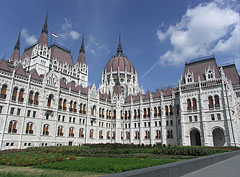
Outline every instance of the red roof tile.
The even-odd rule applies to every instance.
[[[38,80],[38,81],[42,81],[42,79],[38,74],[36,70],[37,69],[33,69],[30,73],[31,73],[31,79]]]
[[[5,59],[2,59],[0,62],[0,69],[6,71],[11,72],[10,68],[9,68]]]
[[[223,69],[225,74],[227,78],[231,80],[233,86],[234,85],[240,84],[240,78],[237,70],[235,64],[233,64],[231,65],[223,66]]]
[[[21,64],[17,64],[19,65],[16,67],[16,74],[19,75],[26,77],[27,77],[27,75],[24,70]]]
[[[57,45],[54,45],[50,47],[51,49],[51,58],[53,59],[57,58],[58,60],[59,61],[63,63],[67,63],[68,65],[73,66],[73,62],[72,57],[70,51],[68,51]]]

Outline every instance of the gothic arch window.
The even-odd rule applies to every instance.
[[[34,104],[37,105],[39,104],[39,94],[40,93],[36,92],[34,98]]]
[[[84,138],[84,130],[85,129],[81,128],[79,130],[79,136],[80,138]]]
[[[138,139],[140,138],[140,136],[139,131],[135,131],[135,137],[133,138]]]
[[[106,133],[107,139],[110,139],[110,131],[107,131],[107,135]]]
[[[131,111],[129,109],[128,114],[128,119],[131,119]]]
[[[161,114],[161,107],[159,105],[158,110],[158,115],[160,118]]]
[[[33,91],[30,91],[29,96],[28,103],[31,104],[33,103]]]
[[[70,104],[69,111],[72,112],[73,110],[73,101],[71,99]]]
[[[147,131],[145,131],[145,139],[150,139],[150,133],[147,129]]]
[[[71,127],[69,129],[69,137],[74,137],[74,129],[75,128]]]
[[[127,111],[125,111],[125,120],[127,120]]]
[[[214,69],[210,68],[210,65],[209,68],[205,71],[206,79],[209,80],[216,78],[215,77],[215,73]]]
[[[138,118],[140,118],[140,109],[138,109]]]
[[[193,73],[189,73],[191,72],[189,70],[185,76],[186,80],[186,84],[194,82],[194,80]]]
[[[112,132],[112,139],[115,139],[115,132]]]
[[[173,131],[171,130],[167,130],[167,138],[173,138]]]
[[[58,129],[57,136],[63,136],[63,126],[58,126]]]
[[[210,96],[208,97],[209,107],[211,110],[213,107],[213,98],[214,97]]]
[[[154,117],[157,117],[157,109],[158,108],[154,107]]]
[[[23,95],[24,97],[24,90],[25,89],[21,88],[19,94],[18,100],[19,102],[23,102],[24,100]]]
[[[63,110],[66,111],[67,109],[67,101],[68,100],[64,99],[63,106]]]
[[[137,117],[137,112],[135,108],[134,113],[134,119],[138,118]]]
[[[33,134],[33,123],[32,122],[28,122],[26,126],[26,134]]]
[[[126,139],[129,140],[130,138],[130,132],[127,131],[126,134]]]
[[[102,118],[104,118],[104,109],[102,109]]]
[[[113,113],[113,119],[116,119],[116,110],[114,110]]]
[[[161,137],[161,131],[160,130],[156,130],[156,134],[155,138],[158,139],[162,138]]]
[[[86,114],[86,104],[84,104],[83,109],[83,114]]]
[[[99,139],[103,139],[103,131],[101,129],[99,132]]]
[[[48,124],[44,124],[43,127],[43,135],[49,135],[49,125]]]
[[[58,107],[60,111],[62,108],[62,100],[64,99],[61,98],[60,97]]]
[[[93,138],[93,131],[95,130],[91,129],[90,132],[90,138]]]
[[[79,113],[82,114],[83,112],[83,105],[84,104],[80,103],[80,108]]]
[[[219,96],[218,95],[214,95],[215,107],[218,108],[220,107]]]
[[[7,86],[8,85],[4,84],[1,89],[1,93],[0,98],[5,99],[6,99],[6,96]]]
[[[99,117],[102,117],[101,107],[100,109],[99,107]]]
[[[47,106],[50,107],[51,107],[51,104],[53,99],[53,95],[51,93],[48,98],[48,101]]]
[[[144,113],[143,117],[146,118],[147,114],[146,116],[147,112],[145,107],[144,109]]]
[[[168,106],[166,104],[165,109],[165,115],[168,116]]]
[[[12,101],[16,101],[18,89],[17,87],[14,87],[12,97]]]
[[[169,107],[170,111],[170,115],[173,115],[173,108],[171,104]]]
[[[197,102],[196,98],[193,98],[192,100],[193,110],[197,110]]]
[[[189,99],[187,99],[187,110],[191,110],[192,109],[191,100]]]
[[[16,129],[17,125],[17,121],[13,120],[9,122],[8,133],[17,133],[17,127]]]
[[[151,113],[150,108],[148,108],[148,116],[150,119]]]
[[[77,113],[77,102],[74,102],[74,109],[73,107],[75,113],[76,111]]]

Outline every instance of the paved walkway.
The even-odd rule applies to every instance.
[[[204,168],[188,174],[181,177],[240,177],[240,155],[237,156],[209,166]]]

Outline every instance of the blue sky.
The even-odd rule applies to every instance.
[[[212,1],[192,0],[183,0],[179,1],[173,0],[164,1],[150,0],[93,0],[89,1],[85,0],[58,1],[36,0],[32,1],[28,0],[2,0],[0,3],[0,58],[5,55],[9,60],[20,29],[22,29],[21,48],[21,54],[25,48],[38,40],[44,20],[48,10],[49,43],[51,31],[60,36],[54,41],[70,49],[75,63],[76,62],[83,32],[85,37],[86,57],[86,61],[89,68],[89,84],[95,83],[97,87],[100,82],[102,72],[107,62],[116,52],[119,32],[121,35],[124,54],[131,60],[137,70],[140,84],[146,90],[154,90],[158,88],[177,85],[184,68],[184,63],[187,59],[191,59],[214,54],[219,64],[223,64],[235,62],[239,71],[240,69],[240,36],[239,5],[236,0],[216,0]]]

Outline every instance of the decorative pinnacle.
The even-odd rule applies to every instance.
[[[20,40],[21,32],[20,30],[16,44],[14,48],[15,49],[20,49]]]
[[[80,52],[85,53],[84,44],[84,33],[82,39],[81,47],[79,52],[82,53]]]
[[[121,43],[121,36],[119,34],[119,41],[117,50],[117,54],[122,54],[123,52],[122,46]]]
[[[47,26],[48,20],[48,12],[47,12],[44,25],[42,31],[43,32],[49,33],[48,32],[48,24]]]

